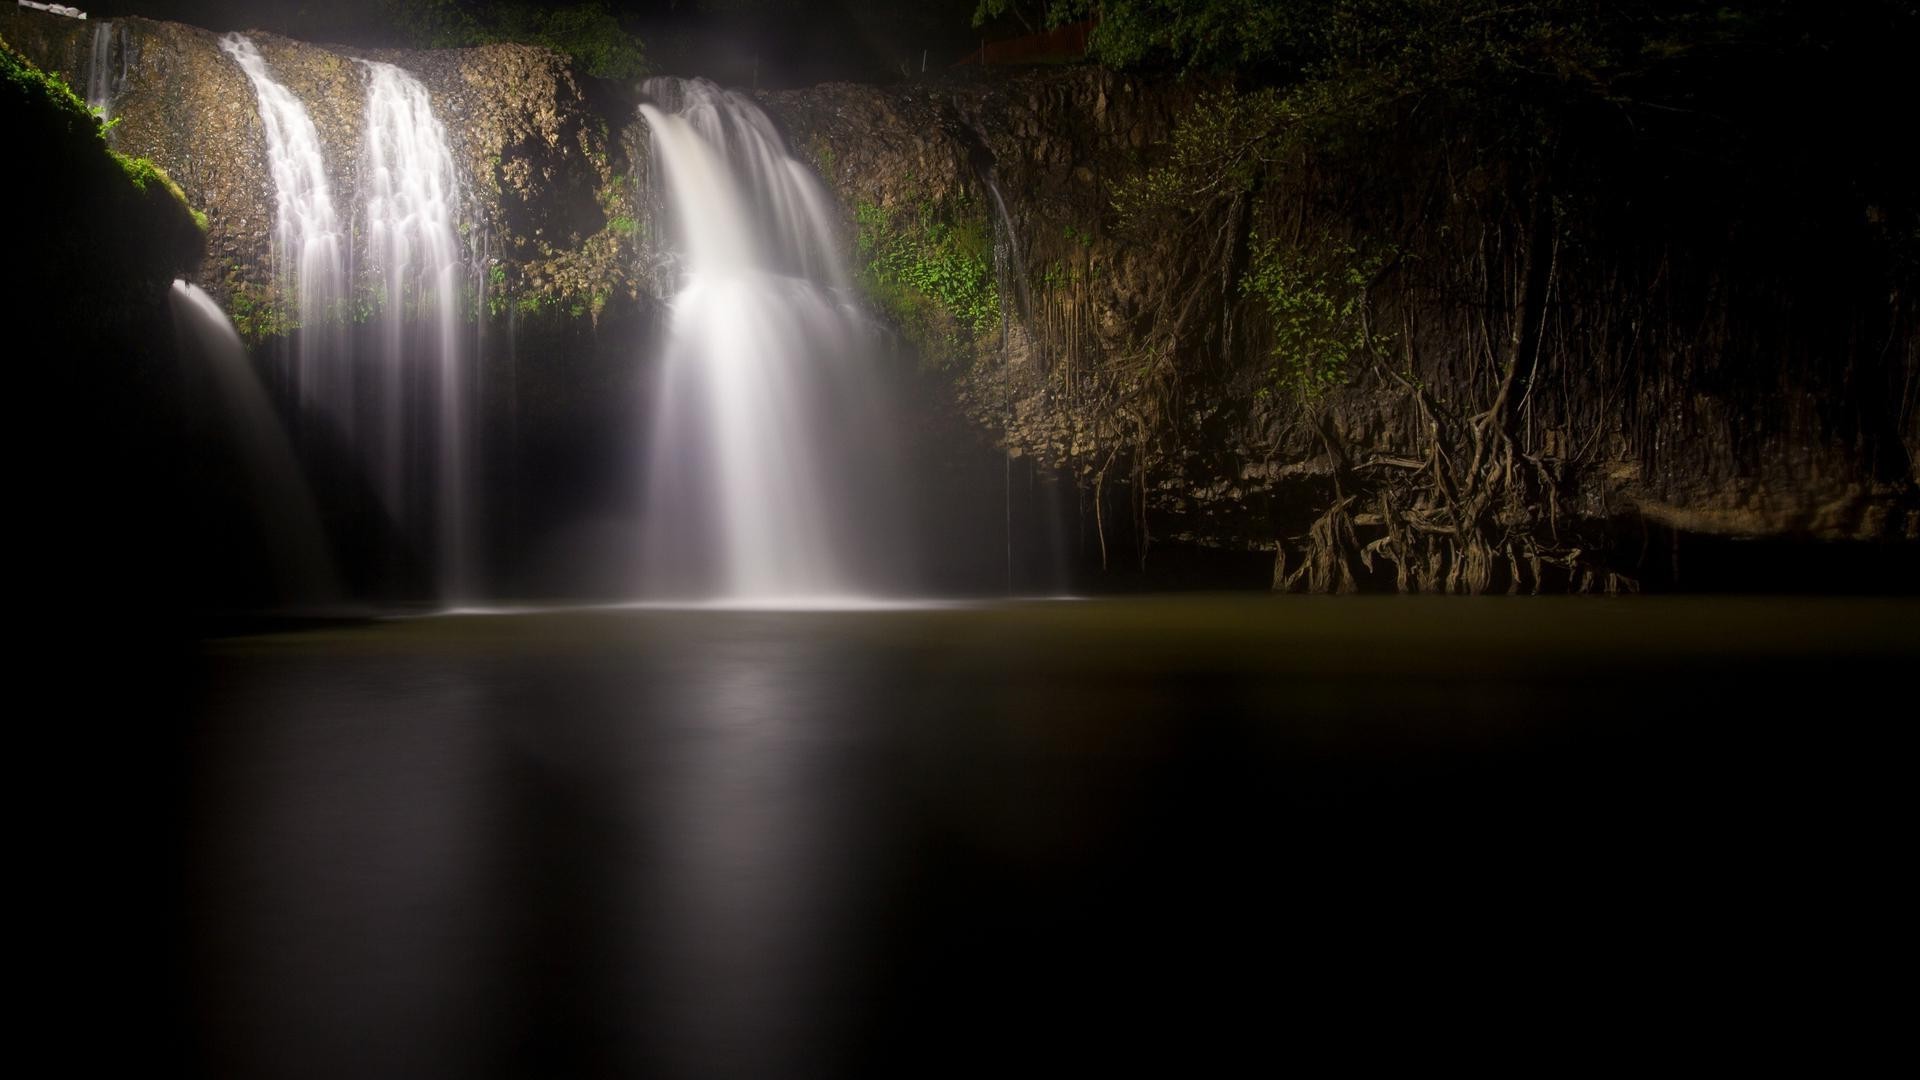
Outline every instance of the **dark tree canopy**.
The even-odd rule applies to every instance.
[[[648,64],[641,40],[625,28],[604,0],[587,0],[562,6],[552,6],[518,0],[386,0],[394,25],[406,35],[409,44],[427,47],[454,47],[508,41],[546,46],[575,58],[587,73],[599,78],[632,79],[648,73]]]

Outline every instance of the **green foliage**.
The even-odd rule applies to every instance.
[[[1273,366],[1269,373],[1274,387],[1309,401],[1348,381],[1353,361],[1367,348],[1366,307],[1370,286],[1392,252],[1382,250],[1364,251],[1354,244],[1325,237],[1311,250],[1255,237],[1249,268],[1241,283],[1242,292],[1264,304],[1273,321]],[[1258,396],[1265,397],[1270,390],[1264,387]]]
[[[962,343],[955,335],[983,336],[997,330],[1002,315],[992,267],[991,235],[985,217],[966,204],[945,214],[926,202],[909,214],[891,214],[875,204],[863,203],[856,208],[856,243],[862,285],[900,324],[929,346],[951,357]],[[941,333],[934,324],[944,321],[953,328]]]
[[[639,223],[634,217],[622,215],[610,218],[607,223],[607,227],[617,234],[624,236],[634,236],[639,230]]]
[[[640,40],[622,29],[617,20],[601,0],[590,1],[553,9],[533,5],[508,7],[503,33],[519,40],[546,46],[569,55],[582,64],[588,75],[610,79],[636,79],[648,73],[648,67]]]
[[[558,7],[514,0],[481,3],[473,0],[389,0],[390,18],[406,39],[417,46],[438,48],[471,46],[499,42],[513,42],[544,46],[572,57],[591,76],[610,79],[635,79],[649,73],[642,41],[624,29],[604,0],[587,0]]]
[[[255,343],[289,334],[299,327],[297,319],[287,312],[260,288],[245,281],[240,275],[238,267],[232,267],[228,275],[229,297],[227,312],[237,331],[245,342]]]
[[[0,89],[8,105],[44,104],[64,124],[72,130],[99,129],[99,118],[74,93],[61,76],[41,70],[0,40]]]
[[[1154,166],[1123,178],[1115,190],[1114,205],[1123,224],[1131,224],[1158,210],[1196,210],[1208,202],[1249,192],[1264,169],[1292,149],[1286,138],[1299,116],[1299,105],[1288,96],[1270,88],[1243,93],[1213,92],[1201,95],[1176,126],[1164,157]]]

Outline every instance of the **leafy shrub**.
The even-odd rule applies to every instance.
[[[1275,387],[1304,400],[1314,399],[1349,380],[1353,361],[1367,348],[1366,309],[1368,290],[1390,254],[1382,251],[1364,252],[1352,243],[1324,238],[1313,250],[1255,237],[1250,265],[1241,285],[1243,293],[1262,302],[1273,320],[1273,366],[1269,373]]]
[[[868,203],[857,208],[857,245],[870,285],[909,289],[936,301],[961,324],[977,335],[997,329],[1000,318],[999,300],[991,262],[991,239],[984,221],[970,217],[957,221],[937,213],[929,203],[920,205],[914,221],[901,228],[883,209]]]

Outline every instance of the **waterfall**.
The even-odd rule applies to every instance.
[[[644,591],[648,596],[784,604],[833,602],[881,588],[893,510],[883,423],[864,323],[851,300],[828,197],[813,176],[789,154],[768,117],[751,100],[702,80],[653,79],[644,85],[655,191],[663,195],[669,275],[675,284],[659,367],[645,503]]]
[[[462,201],[458,175],[443,126],[434,115],[427,90],[414,76],[393,64],[361,61],[368,75],[364,174],[368,271],[380,308],[375,432],[369,434],[378,463],[376,483],[391,512],[404,519],[429,518],[435,542],[441,599],[470,599],[472,518],[469,467],[473,389],[462,325],[463,261],[457,218]],[[409,417],[420,417],[423,440],[409,430]]]
[[[104,120],[110,117],[113,100],[124,80],[124,71],[115,65],[116,25],[109,21],[103,21],[94,26],[87,75],[86,105]],[[119,59],[124,63],[124,46]]]
[[[220,39],[221,48],[237,62],[255,90],[276,193],[276,213],[273,250],[281,298],[294,297],[299,330],[296,344],[295,377],[303,402],[330,412],[350,432],[354,392],[340,325],[347,293],[345,261],[347,243],[335,211],[319,135],[303,103],[284,86],[273,79],[261,54],[247,36],[231,32]]]
[[[325,545],[320,517],[290,441],[266,393],[253,372],[237,332],[217,303],[200,288],[176,279],[169,297],[175,321],[182,335],[185,358],[201,361],[214,389],[212,407],[232,441],[236,458],[243,466],[279,596],[296,604],[318,605],[336,602],[340,596],[337,575]]]
[[[475,591],[473,468],[475,373],[465,322],[466,267],[459,222],[464,196],[446,130],[435,115],[428,92],[413,75],[390,63],[359,61],[366,75],[366,105],[361,157],[361,267],[350,280],[353,250],[333,197],[320,136],[303,102],[273,77],[255,44],[242,34],[227,34],[220,46],[241,68],[255,89],[276,196],[273,248],[276,286],[297,322],[292,379],[303,410],[321,418],[365,471],[366,481],[410,545],[431,556],[436,592],[443,602],[467,601]],[[374,324],[355,350],[349,307],[355,280],[375,305]]]
[[[1025,321],[1032,317],[1033,305],[1026,278],[1026,268],[1017,233],[994,175],[990,170],[984,178],[994,211],[993,260],[997,288],[1003,313],[1010,311],[1016,317],[1002,317],[1002,346],[1006,348],[1011,334],[1018,330],[1023,334]]]

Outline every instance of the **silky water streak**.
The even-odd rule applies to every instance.
[[[659,201],[661,277],[671,287],[670,314],[658,355],[644,506],[643,594],[646,598],[776,606],[830,605],[899,588],[900,515],[887,410],[873,359],[873,335],[847,284],[831,203],[817,180],[790,154],[770,120],[750,99],[702,80],[649,79],[641,112],[651,131],[652,189]]]
[[[460,235],[461,183],[445,129],[434,113],[428,91],[410,72],[389,63],[362,61],[368,81],[362,179],[367,235],[366,273],[380,308],[372,374],[379,390],[370,403],[377,415],[362,438],[371,448],[373,478],[390,511],[414,536],[431,537],[438,597],[445,603],[469,602],[476,594],[474,477],[476,372],[462,311],[469,270]]]

